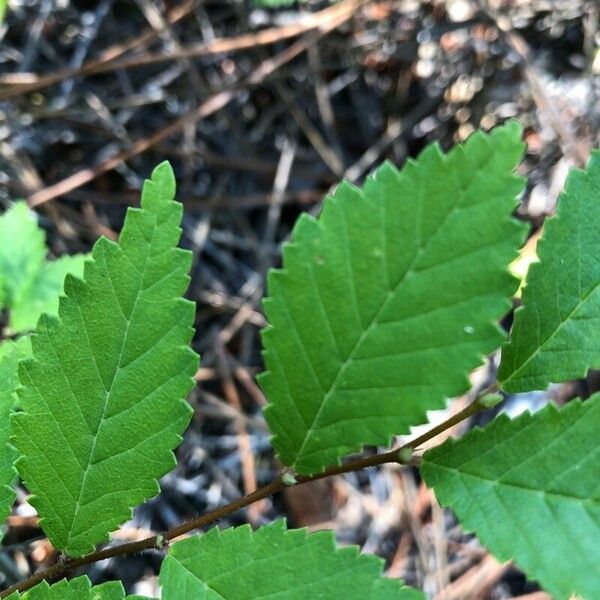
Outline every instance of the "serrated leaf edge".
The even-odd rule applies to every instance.
[[[63,292],[59,297],[59,304],[58,315],[50,315],[43,313],[38,321],[38,326],[43,322],[63,323],[60,317],[63,298],[70,298],[76,287],[86,283],[86,273],[89,264],[95,260],[94,253],[103,244],[119,246],[119,243],[101,235],[96,242],[88,258],[84,263],[83,277],[77,277],[72,274],[66,274]],[[152,172],[150,178],[145,180],[144,185],[168,185],[170,189],[164,194],[169,196],[169,202],[175,202],[175,181],[172,169],[168,161],[162,161]],[[96,546],[109,540],[111,532],[125,521],[121,518],[115,518],[104,521],[110,529],[103,538],[94,543],[88,544],[87,551],[93,551]],[[24,359],[19,360],[19,375],[27,363],[32,364],[36,362],[34,339],[37,335],[34,331],[29,334],[32,344],[32,356]],[[35,494],[31,493],[28,497],[28,503],[35,508],[39,517],[38,522],[42,529],[46,519],[39,511],[39,504],[38,499],[42,494]],[[174,451],[184,438],[178,433],[178,444],[170,451],[172,468],[177,464]],[[188,408],[188,423],[193,415],[193,409],[184,398],[177,401]],[[21,474],[18,466],[26,461],[26,457],[18,456],[14,463],[17,474]],[[152,485],[154,489],[154,495],[160,492],[159,478],[153,478]],[[186,350],[198,356],[189,345],[181,345],[176,348]],[[130,520],[133,516],[133,507],[129,507],[126,520]],[[179,302],[190,304],[195,304],[186,298],[180,297]],[[194,377],[190,376],[190,390],[195,384]],[[127,211],[140,211],[144,208],[134,208],[129,207]],[[194,327],[189,327],[190,339],[194,332]],[[15,439],[15,434],[11,432],[10,441]],[[22,477],[23,483],[28,487],[26,478]],[[66,546],[71,538],[71,531],[65,545]],[[191,277],[186,273],[188,285]],[[16,446],[11,442],[12,447],[18,452]],[[24,387],[20,385],[17,392]],[[86,552],[76,554],[83,556]]]
[[[447,153],[443,151],[439,143],[435,142],[426,147],[416,158],[409,157],[400,169],[387,160],[366,179],[376,183],[381,170],[392,167],[401,185],[406,169],[417,168],[419,159],[428,152],[434,152],[445,163],[454,152],[462,152],[469,140],[452,147]],[[286,253],[297,244],[295,240],[306,223],[323,230],[321,219],[307,213],[302,213],[293,227],[290,239],[282,244],[282,267],[269,269],[267,280],[267,289],[269,285],[269,280],[274,277],[289,277],[289,272],[286,267]],[[272,375],[271,370],[267,367],[269,352],[274,352],[274,348],[266,348],[265,340],[276,327],[268,323],[260,332],[263,347],[261,353],[266,369],[255,378],[262,388],[261,382]],[[360,195],[361,200],[365,199],[363,187],[359,187],[344,179],[333,192],[325,195],[321,212],[325,209],[326,203],[340,203],[338,194],[346,185],[354,193]],[[438,402],[423,409],[421,421],[415,425],[427,422],[427,413],[432,410],[444,408],[449,399],[464,392],[459,390],[447,396],[440,397]],[[341,373],[351,358],[346,358],[313,419],[313,426],[325,404],[326,399],[334,388]],[[510,265],[519,252],[515,250],[514,256],[501,271],[510,276],[514,285],[513,293],[517,291],[521,282],[510,270]],[[504,123],[501,128],[510,128],[522,135],[522,127],[518,121],[511,119]],[[508,216],[507,220],[521,227],[521,235],[524,241],[527,225],[513,216]],[[500,339],[506,339],[506,333],[497,320],[489,324],[498,332]],[[358,443],[344,450],[345,455],[360,451],[367,443]],[[332,464],[323,466],[319,471],[311,471],[311,474],[322,472],[329,466],[341,465],[344,456],[339,456]],[[477,130],[469,139],[479,136],[489,142],[491,135],[481,130]],[[394,436],[403,432],[396,432],[388,435],[379,445],[390,446]],[[375,316],[356,344],[350,355],[355,351],[366,332],[377,321]],[[395,287],[399,287],[406,279],[414,265],[414,260]],[[273,412],[272,404],[270,400],[263,410],[265,417]],[[525,178],[513,171],[510,177],[514,180],[525,182]],[[507,296],[503,301],[507,313],[511,307],[511,299]],[[276,440],[282,433],[277,433],[270,437],[271,445],[276,448]],[[468,373],[464,373],[464,389],[468,389],[469,383]],[[486,354],[479,353],[480,365],[485,361]],[[265,303],[271,299],[266,295],[261,302],[265,312]],[[445,217],[445,221],[456,210],[454,206]],[[288,464],[278,451],[277,455],[284,464]],[[298,457],[289,467],[295,470]],[[515,209],[519,206],[516,199],[513,203]],[[377,313],[378,315],[386,304],[387,299]],[[309,435],[305,435],[303,444],[307,441]],[[525,147],[523,140],[520,146]]]
[[[553,236],[552,231],[556,228],[560,228],[561,218],[564,203],[570,196],[568,189],[571,181],[580,178],[589,180],[590,176],[589,172],[585,169],[574,168],[569,172],[564,189],[559,196],[556,213],[546,218],[544,222],[544,230],[537,245],[536,250],[538,260],[530,265],[522,290],[522,305],[515,310],[513,323],[517,323],[517,317],[523,313],[527,307],[529,282],[535,274],[545,268],[544,259],[551,254],[546,248],[548,244],[548,236]],[[505,392],[514,393],[532,391],[531,387],[527,384],[520,386],[506,385],[513,381],[526,382],[532,379],[536,382],[538,378],[528,377],[514,378],[542,349],[548,342],[554,338],[563,327],[588,299],[594,293],[600,288],[600,281],[559,325],[550,336],[540,343],[534,352],[512,372],[508,378],[499,379],[500,386]],[[571,379],[576,379],[585,377],[590,368],[594,368],[594,364],[576,371]],[[592,150],[590,161],[595,158],[600,161],[600,149]],[[510,334],[503,347],[503,353],[506,348],[514,343]],[[501,360],[498,373],[500,378],[502,366]]]

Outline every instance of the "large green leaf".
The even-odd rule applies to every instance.
[[[509,342],[503,349],[499,377],[503,389],[512,393],[545,388],[552,382],[561,382],[583,377],[589,367],[600,367],[600,263],[597,252],[600,245],[600,151],[594,151],[585,171],[573,170],[568,178],[565,191],[560,199],[556,216],[546,220],[543,236],[538,245],[539,262],[530,267],[522,298],[523,306],[517,310]]]
[[[507,310],[518,283],[506,271],[524,237],[524,227],[510,217],[524,182],[512,174],[523,153],[519,124],[511,122],[487,135],[479,132],[445,156],[434,144],[400,171],[386,163],[360,189],[344,183],[326,200],[318,221],[304,214],[295,227],[291,243],[285,245],[282,269],[269,272],[269,296],[263,303],[270,325],[263,333],[264,354],[267,370],[259,380],[270,402],[264,414],[274,434],[273,443],[282,461],[300,473],[315,473],[366,444],[388,445],[392,434],[406,433],[410,426],[425,422],[427,410],[443,408],[447,399],[468,390],[468,373],[482,363],[482,357],[502,344],[503,334],[495,323]]]
[[[458,441],[449,441],[425,454],[422,473],[428,485],[433,488],[441,504],[452,508],[466,529],[474,531],[482,542],[502,561],[513,558],[529,577],[535,579],[558,600],[576,593],[589,600],[600,597],[600,446],[597,439],[600,426],[600,394],[584,403],[575,400],[559,411],[552,404],[535,415],[525,414],[512,421],[502,414],[484,429],[476,429]]]
[[[47,251],[44,241],[44,233],[37,225],[34,214],[29,210],[25,202],[17,202],[0,217],[0,306],[6,306],[9,310],[9,327],[14,333],[34,329],[40,315],[45,312],[53,315],[57,314],[59,293],[62,293],[65,276],[70,273],[80,277],[83,272],[84,255],[66,256],[50,262],[44,261]]]
[[[178,445],[192,412],[184,398],[192,386],[198,357],[188,346],[193,333],[194,305],[180,297],[187,285],[191,253],[177,248],[180,233],[181,205],[173,200],[176,185],[168,163],[161,164],[144,187],[141,209],[129,209],[118,244],[101,237],[85,265],[84,281],[68,276],[65,285],[65,297],[61,297],[58,318],[42,316],[32,341],[34,359],[20,363],[22,413],[13,416],[14,443],[21,455],[17,466],[41,518],[41,524],[54,546],[74,556],[86,553],[131,515],[131,508],[158,492],[157,480],[176,464],[172,450]]]
[[[9,596],[7,600],[125,600],[125,593],[121,582],[109,582],[96,586],[92,586],[90,581],[85,575],[71,580],[62,580],[57,583],[50,585],[44,581],[34,587],[30,590],[21,594],[15,592]],[[127,596],[127,600],[142,600],[142,596]]]
[[[162,565],[160,579],[163,600],[257,600],[265,597],[271,600],[304,600],[308,598],[358,600],[424,600],[424,594],[414,589],[405,587],[401,581],[381,577],[383,562],[379,557],[358,553],[357,546],[336,549],[333,533],[324,531],[308,535],[306,529],[287,530],[283,519],[253,531],[248,525],[221,531],[214,527],[205,535],[192,537],[174,544]]]

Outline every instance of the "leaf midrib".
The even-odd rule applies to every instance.
[[[84,491],[86,487],[87,477],[95,463],[92,462],[96,448],[97,442],[101,428],[106,420],[106,414],[114,385],[117,379],[121,366],[124,350],[127,344],[129,332],[133,316],[142,291],[150,256],[150,252],[158,226],[156,217],[148,245],[148,251],[146,255],[144,265],[140,272],[140,284],[128,318],[126,317],[127,324],[119,353],[119,357],[112,378],[109,389],[106,392],[102,413],[97,426],[90,451],[86,460],[86,466],[73,513],[65,545],[66,548],[71,541],[77,539],[83,531],[73,532],[73,525],[78,515]],[[99,368],[90,346],[90,351],[97,369]],[[116,291],[114,289],[117,302],[119,301]],[[119,245],[119,249],[125,254],[125,252]],[[109,278],[112,280],[109,272]]]
[[[414,257],[394,287],[387,292],[387,296],[367,327],[360,336],[339,369],[337,374],[326,393],[305,435],[302,443],[296,454],[296,459],[291,467],[296,469],[298,461],[302,457],[305,446],[316,428],[315,425],[318,421],[328,401],[337,388],[338,383],[349,364],[353,361],[355,354],[378,321],[380,316],[409,276],[414,273],[415,265],[426,249],[428,245],[435,237],[450,217],[457,211],[463,208],[462,201],[473,183],[479,179],[486,166],[494,158],[494,154],[490,153],[468,184],[459,190],[459,198],[443,218],[437,227],[421,246],[420,232],[420,222],[418,226],[419,238],[419,245]],[[442,162],[447,163],[448,155],[442,157]],[[417,210],[423,206],[421,197]],[[347,227],[345,219],[341,219],[345,228]],[[461,185],[457,181],[457,186]]]
[[[554,492],[543,489],[538,489],[514,482],[507,482],[500,479],[494,479],[485,477],[479,474],[457,468],[450,467],[431,461],[429,462],[436,467],[449,472],[455,475],[463,476],[467,476],[492,486],[497,486],[506,487],[527,492],[533,495],[542,495],[559,499],[568,502],[587,504],[594,506],[600,507],[600,499],[596,498],[575,496],[562,492]]]
[[[544,347],[550,344],[566,324],[570,322],[576,312],[584,306],[588,301],[600,288],[600,281],[582,298],[579,301],[567,316],[563,319],[552,333],[540,344],[536,348],[518,368],[512,372],[508,379],[504,379],[501,383],[503,385],[508,383],[511,381],[517,381],[521,379],[528,379],[525,377],[515,377],[541,352]]]

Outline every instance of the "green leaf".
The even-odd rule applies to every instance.
[[[3,298],[9,308],[13,306],[16,299],[36,276],[45,260],[46,250],[43,231],[37,226],[35,216],[28,208],[26,202],[17,202],[0,217],[0,271],[3,281]],[[18,244],[14,243],[16,239],[20,240]]]
[[[559,411],[551,404],[535,415],[525,414],[512,421],[502,414],[484,429],[474,430],[458,441],[449,441],[425,454],[421,472],[427,484],[434,489],[438,499],[442,505],[451,507],[465,528],[474,531],[484,545],[502,561],[513,559],[528,576],[537,580],[554,598],[561,599],[576,593],[587,599],[597,598],[600,578],[600,452],[598,433],[600,426],[600,394],[584,403],[572,401]]]
[[[14,465],[18,455],[14,449],[9,443],[11,432],[10,415],[16,403],[17,397],[17,389],[19,385],[18,374],[18,361],[28,354],[27,348],[28,338],[23,338],[17,342],[7,341],[0,344],[0,523],[4,522],[9,515],[15,499],[15,491],[13,486],[17,475]]]
[[[523,239],[525,227],[510,217],[524,182],[512,174],[522,155],[521,128],[513,121],[487,135],[479,132],[445,156],[435,144],[399,171],[388,162],[360,189],[343,182],[333,196],[328,197],[318,220],[303,214],[295,227],[291,243],[284,246],[283,269],[271,271],[268,278],[269,297],[263,303],[270,325],[263,333],[264,354],[267,370],[259,380],[270,402],[264,414],[274,435],[273,443],[283,463],[304,474],[316,473],[364,445],[389,445],[392,434],[405,434],[411,426],[427,421],[426,411],[444,407],[447,399],[465,392],[469,386],[467,374],[482,363],[483,356],[501,345],[504,335],[495,323],[510,308],[510,297],[518,285],[507,269]]]
[[[254,4],[261,7],[268,8],[279,8],[291,6],[297,0],[254,0]]]
[[[125,600],[125,592],[121,583],[115,581],[105,583],[92,587],[90,580],[86,576],[82,576],[71,580],[62,580],[52,585],[44,581],[34,587],[30,590],[21,594],[15,592],[9,596],[7,600]],[[133,600],[140,597],[128,596],[126,600]]]
[[[41,518],[41,525],[55,547],[74,556],[86,553],[131,515],[131,508],[159,492],[157,480],[176,464],[172,450],[177,446],[193,412],[184,398],[192,387],[199,357],[188,346],[193,333],[194,304],[180,297],[187,287],[191,253],[177,248],[182,206],[173,200],[176,184],[169,164],[161,164],[144,187],[141,209],[129,209],[118,244],[103,237],[95,244],[91,259],[85,263],[84,281],[68,276],[65,283],[65,296],[60,299],[59,318],[43,316],[32,339],[33,359],[20,363],[22,413],[13,416],[14,444],[22,456],[16,464]]]
[[[84,269],[85,255],[63,256],[54,261],[45,264],[36,276],[17,298],[10,315],[10,328],[14,331],[25,331],[34,329],[41,314],[46,313],[52,315],[58,314],[59,298],[63,291],[63,287],[66,275],[70,274],[81,279]]]
[[[600,151],[594,151],[585,171],[573,170],[568,177],[565,191],[560,199],[556,216],[546,220],[543,236],[538,245],[539,262],[531,265],[522,297],[523,306],[517,310],[509,342],[504,346],[498,378],[503,389],[508,392],[520,392],[538,389],[546,389],[551,382],[563,382],[585,376],[589,367],[600,367],[600,265],[595,249],[600,247],[600,214],[597,209],[600,192]]]
[[[26,202],[17,202],[0,217],[0,306],[6,306],[9,310],[9,327],[12,332],[21,332],[33,329],[43,311],[56,316],[58,308],[58,297],[62,293],[65,276],[71,274],[81,277],[86,256],[82,255],[67,256],[51,262],[44,261],[47,251],[44,240],[44,233],[38,226],[34,215],[28,208]],[[20,242],[14,243],[15,238]]]
[[[278,520],[253,532],[248,525],[221,531],[214,527],[206,535],[190,537],[173,545],[163,563],[160,576],[163,600],[178,600],[190,598],[197,600],[256,600],[267,597],[271,600],[304,600],[308,598],[358,600],[381,600],[385,599],[404,600],[424,600],[424,594],[414,589],[405,587],[401,580],[381,578],[383,560],[372,555],[360,554],[355,546],[336,549],[333,532],[324,531],[308,534],[305,529],[287,530],[284,520]]]

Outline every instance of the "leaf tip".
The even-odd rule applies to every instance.
[[[501,125],[494,130],[500,132],[504,131],[509,136],[519,140],[523,137],[523,128],[522,124],[518,120],[514,118],[510,118]]]
[[[174,198],[176,183],[174,172],[170,162],[165,160],[155,167],[151,175],[151,181],[152,181],[160,185],[165,193],[169,192],[170,199]]]
[[[142,207],[151,210],[167,202],[174,200],[176,191],[176,182],[174,173],[169,161],[164,161],[153,169],[150,179],[146,179],[143,186],[141,202]]]

